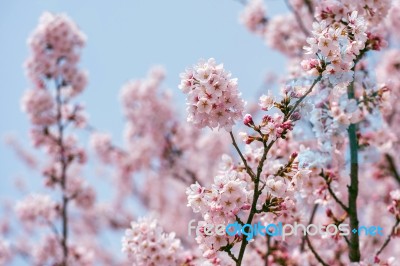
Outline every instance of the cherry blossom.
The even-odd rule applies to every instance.
[[[122,240],[122,251],[127,254],[134,265],[179,265],[183,262],[182,249],[179,239],[175,239],[175,235],[172,233],[167,234],[163,232],[162,228],[158,225],[157,221],[149,218],[143,218],[136,222],[132,222],[130,229],[126,230],[124,238]]]
[[[231,74],[224,69],[222,64],[217,65],[216,61],[212,57],[206,61],[201,61],[191,69],[188,69],[180,75],[181,79],[180,90],[187,95],[187,99],[188,121],[192,123],[197,127],[223,128],[230,131],[236,120],[240,119],[243,113],[244,103],[237,88],[237,79],[232,79]]]
[[[43,223],[52,222],[56,217],[59,214],[57,205],[48,195],[32,194],[27,197],[27,198],[20,202],[16,206],[16,211],[21,220],[28,223],[33,223],[37,221]]]
[[[108,134],[109,130],[92,125],[85,108],[78,98],[87,86],[88,76],[79,65],[86,38],[80,28],[67,15],[44,13],[29,39],[29,56],[25,64],[30,83],[20,102],[30,125],[29,135],[34,151],[27,151],[19,142],[9,141],[16,152],[28,165],[38,193],[29,194],[31,181],[17,184],[20,191],[29,196],[16,202],[3,203],[5,216],[0,221],[0,264],[8,264],[23,258],[33,265],[307,265],[397,265],[398,229],[400,222],[399,130],[400,114],[398,105],[400,83],[398,1],[346,0],[303,1],[299,0],[284,1],[289,13],[276,15],[268,2],[252,0],[245,3],[239,19],[246,29],[255,34],[271,48],[284,55],[288,67],[279,70],[274,82],[264,82],[256,99],[246,92],[250,104],[247,109],[236,78],[214,59],[202,60],[181,74],[179,89],[186,97],[186,121],[181,119],[181,105],[175,102],[176,88],[168,89],[167,71],[161,66],[152,66],[145,77],[135,77],[122,85],[119,93],[124,129],[121,136]],[[347,236],[338,233],[328,234],[328,228],[318,235],[263,236],[248,237],[244,234],[208,234],[208,226],[234,224],[330,225],[348,225],[350,230],[362,226],[377,225],[383,228],[384,235],[375,237],[352,233]],[[196,235],[188,235],[188,224],[194,220],[199,229]],[[122,255],[111,247],[122,245]],[[101,240],[110,238],[110,246]],[[113,241],[122,236],[122,243]],[[265,64],[275,64],[272,59]]]
[[[246,6],[241,15],[240,18],[241,23],[244,24],[249,31],[260,34],[264,34],[263,33],[265,29],[266,19],[266,9],[264,4],[262,0],[251,0]]]

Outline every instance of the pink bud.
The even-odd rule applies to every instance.
[[[301,116],[299,112],[294,112],[291,117],[292,120],[293,118],[293,121],[296,121],[301,119]]]
[[[210,259],[214,258],[216,254],[215,251],[214,251],[210,249],[203,253],[203,256],[208,259]]]
[[[254,125],[254,123],[251,115],[250,114],[246,114],[244,117],[243,122],[246,126],[250,126],[249,127]]]
[[[246,139],[245,143],[247,144],[251,144],[255,139],[254,137],[250,136]]]
[[[244,205],[243,205],[241,209],[244,210],[250,210],[251,206],[250,204],[246,204]]]
[[[269,115],[265,115],[263,118],[263,122],[270,122],[274,119]]]

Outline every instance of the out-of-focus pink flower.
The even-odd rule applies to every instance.
[[[126,230],[125,235],[122,240],[122,251],[127,254],[131,262],[135,265],[141,266],[150,265],[180,265],[184,260],[182,253],[183,250],[179,239],[176,239],[174,233],[165,233],[158,223],[157,220],[148,218],[142,218],[135,222],[131,222],[131,228]]]
[[[85,37],[73,21],[64,15],[56,15],[49,13],[45,13],[41,16],[39,25],[33,32],[28,42],[32,52],[32,56],[27,60],[26,65],[29,76],[34,84],[42,84],[41,80],[49,78],[55,78],[62,81],[57,86],[62,86],[67,91],[70,97],[80,93],[86,85],[87,81],[85,72],[81,71],[77,68],[77,64],[80,58],[80,51],[85,42]]]
[[[21,220],[26,223],[31,224],[36,222],[43,223],[52,222],[58,215],[57,204],[47,195],[35,194],[31,194],[26,198],[22,201],[18,202],[15,208],[18,215]]]
[[[30,119],[33,124],[41,126],[47,126],[55,123],[56,119],[56,113],[54,109],[55,104],[53,98],[51,94],[48,90],[44,89],[32,89],[26,91],[22,99],[21,105],[24,112],[28,114]]]
[[[243,11],[240,16],[240,22],[250,31],[259,34],[263,34],[266,24],[267,21],[266,16],[266,8],[263,1],[261,0],[250,0]]]
[[[7,265],[7,263],[11,260],[12,256],[11,249],[9,243],[5,241],[2,239],[0,239],[0,265]]]

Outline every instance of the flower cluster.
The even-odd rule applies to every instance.
[[[222,159],[223,160],[221,173],[214,178],[214,182],[209,190],[197,183],[193,184],[187,189],[186,193],[188,197],[188,205],[192,208],[195,213],[201,213],[204,220],[200,224],[222,224],[226,225],[236,221],[236,217],[240,217],[250,209],[250,199],[251,193],[248,181],[249,177],[245,172],[235,168],[232,159],[228,155],[224,155]],[[207,259],[212,259],[216,256],[219,249],[233,243],[235,236],[225,236],[215,235],[209,236],[205,234],[201,234],[196,237],[197,242],[204,253],[203,254]]]
[[[366,28],[363,17],[359,16],[356,10],[348,15],[346,21],[341,23],[334,23],[330,24],[325,20],[313,23],[313,37],[307,39],[309,46],[304,47],[307,54],[313,55],[317,55],[319,59],[307,59],[302,62],[303,69],[316,76],[321,73],[325,77],[334,85],[342,84],[348,84],[353,78],[353,68],[355,60],[365,47],[367,39]]]
[[[23,97],[21,103],[23,111],[28,114],[32,124],[40,126],[48,126],[56,122],[56,113],[54,108],[55,106],[54,102],[53,97],[49,91],[44,89],[38,89],[36,90],[28,90]]]
[[[81,92],[86,85],[86,74],[77,68],[77,64],[80,58],[80,51],[85,42],[85,37],[75,24],[66,15],[55,15],[48,13],[44,13],[40,19],[40,24],[34,31],[29,40],[29,44],[33,55],[27,60],[26,65],[29,76],[37,87],[44,87],[44,79],[63,77],[58,85],[64,87],[65,94],[71,95],[75,95]]]
[[[58,265],[62,260],[62,247],[59,242],[56,236],[46,236],[34,245],[32,252],[32,262],[36,265]],[[68,248],[69,257],[67,263],[69,265],[75,265],[90,266],[94,264],[94,252],[90,249],[85,246],[80,244],[81,245],[69,245]]]
[[[35,222],[43,222],[41,223],[51,222],[57,217],[58,213],[58,208],[56,203],[47,195],[32,194],[22,201],[18,202],[15,208],[18,215],[20,219],[28,224],[31,224]]]
[[[231,74],[224,69],[222,64],[217,65],[216,61],[212,57],[206,61],[201,61],[191,69],[188,69],[180,75],[181,79],[180,90],[187,95],[188,114],[188,121],[192,123],[199,128],[207,127],[214,128],[223,128],[230,131],[236,120],[240,119],[242,115],[244,107],[244,103],[237,88],[237,79],[231,79]]]
[[[179,265],[184,261],[181,255],[182,249],[180,240],[176,239],[174,233],[170,233],[168,234],[164,233],[157,220],[148,218],[143,218],[131,223],[131,228],[126,230],[125,235],[122,240],[122,251],[128,255],[133,265],[143,266],[162,265]]]
[[[316,10],[316,17],[321,20],[326,20],[330,22],[336,21],[337,22],[341,20],[348,12],[356,11],[366,19],[366,24],[369,28],[373,28],[381,23],[383,18],[385,18],[388,13],[390,7],[391,1],[389,0],[374,1],[366,0],[355,1],[349,0],[329,0],[317,2]]]
[[[270,19],[266,27],[265,34],[265,41],[268,46],[279,51],[285,55],[290,56],[298,56],[302,55],[302,48],[306,43],[306,37],[293,14],[289,14],[285,15],[277,15]]]
[[[251,0],[246,6],[241,15],[240,18],[241,23],[244,24],[249,31],[259,34],[263,34],[264,30],[265,30],[266,18],[266,8],[263,1],[261,0]]]
[[[400,2],[399,0],[396,0],[392,1],[392,6],[389,11],[388,14],[387,18],[387,22],[389,26],[390,31],[398,38],[400,37],[400,18],[398,15],[400,11]]]
[[[267,139],[273,141],[283,137],[289,131],[293,130],[294,123],[290,120],[284,121],[284,117],[278,114],[274,114],[274,116],[266,115],[263,117],[262,122],[258,127],[258,130],[263,134],[269,138]],[[239,134],[242,140],[247,144],[249,144],[255,140],[262,140],[258,137],[250,136],[245,132],[240,132]],[[244,125],[251,125],[245,119],[244,121]]]

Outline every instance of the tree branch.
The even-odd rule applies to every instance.
[[[255,175],[253,171],[248,165],[247,161],[244,157],[238,146],[236,142],[233,134],[231,130],[230,132],[230,136],[231,136],[232,143],[239,155],[245,167],[247,172],[253,180],[255,177]]]
[[[312,224],[313,221],[317,210],[318,208],[318,204],[315,204],[312,210],[309,220],[308,225]],[[306,235],[304,235],[304,238],[303,236],[300,250],[303,252],[305,247],[306,237]]]
[[[266,159],[269,151],[276,141],[276,140],[271,141],[267,146],[267,139],[263,139],[263,145],[264,149],[262,157],[258,165],[256,175],[254,179],[254,190],[251,209],[250,208],[250,213],[248,218],[246,224],[251,224],[254,217],[257,211],[256,205],[259,197],[262,192],[259,189],[260,178],[262,171],[263,166]],[[315,79],[313,83],[309,89],[301,98],[297,100],[290,112],[284,117],[284,122],[290,119],[291,116],[296,109],[299,105],[306,97],[310,93],[314,87],[321,78],[321,76]],[[240,266],[241,265],[244,254],[248,241],[244,238],[243,238],[240,249],[237,261],[236,262],[236,266]],[[230,132],[232,139],[233,144],[238,152],[243,161],[244,158],[237,146],[234,140],[232,132]],[[245,166],[248,163],[246,162]]]
[[[306,233],[303,239],[304,242],[304,240],[306,241],[308,246],[310,249],[310,250],[318,261],[319,262],[324,266],[328,266],[328,265],[319,255],[316,251],[311,243],[311,242],[307,234],[308,233]],[[317,204],[315,204],[310,217],[309,224],[312,224],[314,217],[319,205]],[[303,252],[304,248],[304,243],[302,243],[301,249]]]
[[[299,25],[301,30],[302,30],[306,37],[307,37],[311,34],[310,33],[305,26],[303,21],[299,14],[298,13],[292,6],[288,0],[285,0],[285,3],[288,8],[294,15]]]
[[[394,160],[392,156],[388,154],[385,154],[385,157],[389,165],[389,168],[393,175],[393,176],[400,185],[400,175],[397,170]]]
[[[317,83],[321,80],[322,76],[321,75],[317,77],[312,84],[305,94],[300,98],[297,101],[294,105],[289,113],[285,116],[284,121],[287,121],[291,116],[297,108],[300,103],[310,94]]]
[[[325,181],[326,182],[328,191],[332,197],[341,207],[347,214],[349,210],[347,206],[338,198],[333,190],[332,191],[331,184],[331,180],[328,180],[328,177],[324,174],[323,170],[320,175]]]
[[[324,266],[329,266],[329,264],[325,263],[323,259],[321,258],[312,245],[310,240],[306,234],[306,238],[307,244],[313,254],[319,263],[320,263]]]
[[[399,224],[400,223],[400,219],[398,218],[397,217],[396,222],[392,228],[391,232],[386,239],[382,246],[378,251],[376,254],[376,258],[377,257],[381,254],[381,252],[384,250],[391,240],[393,235],[395,234],[396,228]]]
[[[348,186],[348,212],[350,223],[350,228],[358,228],[359,224],[357,209],[358,185],[358,168],[359,170],[358,161],[358,148],[357,125],[355,124],[350,124],[348,129],[348,133],[350,149],[350,161],[351,165],[350,170],[350,186]],[[349,249],[349,258],[351,262],[360,262],[359,234],[351,234],[350,238]],[[355,99],[354,88],[354,79],[350,84],[347,89],[348,99]]]

